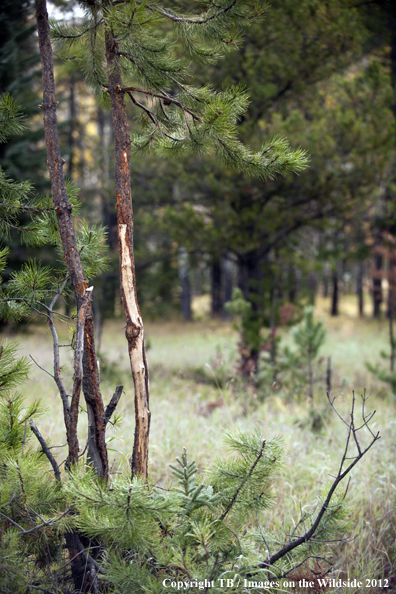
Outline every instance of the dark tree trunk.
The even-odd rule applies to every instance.
[[[328,263],[326,262],[323,269],[323,296],[324,298],[328,298],[329,294],[329,276]]]
[[[233,261],[228,257],[223,258],[223,266],[224,288],[224,304],[232,300],[233,284]],[[229,320],[230,316],[228,312],[223,308],[223,315],[225,319]]]
[[[337,316],[339,313],[339,299],[338,268],[336,265],[332,273],[332,297],[331,312],[331,316]]]
[[[82,361],[82,385],[88,411],[89,423],[89,449],[88,454],[98,475],[108,479],[108,462],[105,435],[104,407],[99,387],[94,340],[94,323],[91,304],[86,304],[88,284],[84,274],[76,241],[72,217],[72,207],[68,198],[63,171],[64,160],[60,157],[57,123],[55,88],[47,8],[45,0],[36,0],[36,14],[38,26],[39,42],[42,70],[44,126],[47,151],[47,159],[51,182],[52,194],[61,238],[64,257],[76,301],[78,320],[82,308],[86,309],[84,325],[84,347]],[[69,448],[69,463],[73,464],[78,462],[77,414],[71,415],[71,410],[64,404],[64,412]],[[74,402],[78,410],[79,389],[75,377]]]
[[[191,321],[192,317],[191,298],[191,287],[189,275],[188,255],[185,249],[181,248],[179,256],[179,277],[181,285],[181,289],[180,304],[182,316],[185,321]]]
[[[72,217],[72,207],[68,198],[63,172],[64,160],[60,157],[57,123],[55,88],[49,27],[46,0],[36,0],[36,10],[42,71],[44,126],[48,165],[51,181],[52,196],[62,243],[64,258],[77,304],[77,319],[73,393],[70,407],[67,395],[63,395],[64,417],[69,448],[68,465],[78,464],[79,452],[77,430],[80,391],[82,386],[87,405],[89,423],[88,444],[88,454],[98,475],[108,480],[108,464],[105,437],[106,423],[103,404],[98,381],[94,339],[94,323],[91,304],[91,292],[84,274],[76,241]],[[82,592],[97,590],[97,578],[99,567],[86,551],[79,534],[74,532],[68,532],[65,538],[70,557],[72,575],[75,589]]]
[[[135,428],[134,445],[131,460],[132,475],[148,476],[148,450],[151,413],[149,409],[149,384],[148,367],[145,350],[143,321],[138,304],[136,286],[133,241],[133,217],[130,168],[131,142],[122,81],[119,62],[117,42],[109,26],[105,24],[105,41],[109,83],[108,91],[110,98],[115,147],[115,179],[118,234],[118,246],[120,262],[121,295],[126,322],[125,334],[127,339],[131,370],[135,389]]]
[[[287,277],[288,275],[288,298],[290,302],[294,304],[296,300],[299,288],[299,280],[298,275],[296,270],[291,263],[288,267]]]
[[[243,293],[244,299],[251,304],[251,308],[247,323],[249,327],[249,337],[242,327],[242,333],[240,345],[241,359],[241,373],[243,377],[250,378],[257,373],[260,350],[260,323],[262,316],[262,298],[261,291],[262,287],[261,260],[258,250],[253,250],[246,254],[240,254],[238,258],[239,287]]]
[[[364,267],[364,262],[359,262],[357,266],[356,290],[358,300],[358,307],[359,317],[363,317],[364,313],[364,296],[363,289]]]
[[[383,256],[379,253],[374,253],[374,261],[373,284],[373,318],[380,318],[381,308],[381,304],[383,300],[382,285],[382,274]]]
[[[309,301],[310,305],[314,305],[315,304],[315,300],[317,289],[317,275],[315,272],[311,272],[308,277],[308,281],[307,283],[308,287]]]
[[[222,283],[222,270],[220,258],[213,261],[211,269],[212,291],[211,308],[211,312],[213,317],[219,317],[223,315]]]

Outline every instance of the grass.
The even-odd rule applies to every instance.
[[[236,378],[237,335],[230,324],[203,320],[193,323],[170,322],[145,324],[149,347],[148,356],[151,373],[151,400],[152,422],[150,441],[150,473],[153,480],[163,483],[170,481],[169,464],[185,447],[201,469],[223,451],[221,435],[228,428],[252,429],[259,426],[264,436],[282,435],[287,460],[275,489],[276,499],[274,508],[263,515],[262,523],[275,529],[282,529],[282,522],[291,523],[297,518],[300,507],[315,502],[322,486],[337,467],[344,445],[345,435],[341,423],[326,407],[325,385],[316,385],[316,405],[324,426],[319,433],[313,433],[305,393],[291,400],[283,391],[273,392],[270,385],[263,388],[259,399],[253,390],[243,389]],[[327,303],[319,299],[316,315],[323,319],[328,333],[322,352],[324,357],[331,356],[335,392],[343,414],[347,413],[352,390],[359,394],[365,389],[372,392],[371,407],[378,410],[372,427],[381,432],[382,438],[353,473],[348,496],[355,540],[335,546],[331,552],[336,567],[344,578],[388,578],[396,581],[395,515],[396,475],[394,451],[396,444],[396,402],[386,385],[378,382],[365,368],[365,361],[380,361],[379,352],[387,347],[387,323],[357,318],[352,301],[344,300],[340,317],[331,318],[326,315]],[[108,322],[104,331],[102,361],[102,393],[107,404],[117,384],[124,383],[124,392],[119,407],[123,420],[121,426],[114,429],[109,437],[110,458],[115,468],[126,461],[132,450],[134,426],[133,392],[122,320]],[[33,364],[27,395],[28,401],[39,396],[48,412],[37,421],[43,435],[55,445],[65,444],[60,398],[51,377]],[[51,338],[45,325],[32,325],[19,339],[22,354],[31,354],[42,368],[52,370]],[[71,389],[71,355],[68,347],[63,348],[64,375]],[[68,329],[63,325],[59,331],[62,344],[69,343]],[[80,437],[83,441],[85,431],[81,426]],[[289,341],[285,331],[283,341]]]

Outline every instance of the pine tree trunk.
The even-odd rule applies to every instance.
[[[337,316],[339,313],[339,296],[338,273],[338,269],[336,265],[332,273],[332,284],[333,288],[332,293],[332,297],[331,316]]]
[[[374,253],[374,261],[373,284],[373,318],[380,318],[381,308],[381,304],[383,300],[382,289],[382,267],[383,259],[382,254],[378,253]]]
[[[45,0],[36,0],[36,14],[38,26],[40,54],[42,67],[44,127],[47,152],[47,159],[51,182],[52,194],[61,238],[64,257],[76,301],[78,318],[81,308],[85,305],[87,285],[77,246],[72,217],[72,206],[68,199],[63,171],[64,160],[60,157],[57,123],[55,88],[48,16]],[[83,369],[82,386],[87,405],[89,421],[88,454],[97,474],[108,479],[108,462],[105,438],[105,429],[104,408],[98,379],[94,337],[94,323],[91,304],[89,304],[85,315],[82,365]],[[70,410],[64,409],[69,447],[69,463],[73,464],[78,462],[77,416],[70,421]]]
[[[250,331],[254,329],[259,330],[261,314],[260,292],[261,288],[261,261],[258,250],[253,250],[246,254],[240,254],[238,260],[239,286],[246,301],[251,304]],[[242,377],[247,378],[251,378],[257,373],[260,350],[259,345],[260,339],[258,334],[254,339],[255,345],[247,339],[242,330],[242,334],[240,342],[241,362],[240,368]]]
[[[222,287],[222,275],[221,262],[219,258],[213,261],[211,269],[212,290],[211,311],[213,317],[218,317],[222,316],[223,312]]]
[[[224,287],[224,304],[232,300],[233,284],[233,262],[230,258],[226,256],[223,260],[223,265]],[[232,319],[230,315],[223,307],[223,315],[224,319],[228,320]]]
[[[181,248],[179,252],[179,257],[178,261],[179,269],[179,277],[181,285],[181,289],[180,304],[182,316],[185,321],[191,321],[192,317],[191,298],[191,285],[189,275],[189,261],[188,254],[185,248]]]
[[[364,297],[363,288],[364,266],[364,262],[359,262],[357,268],[357,274],[356,289],[358,300],[358,309],[359,317],[363,317],[364,313]]]
[[[108,92],[110,97],[115,146],[115,177],[119,256],[120,260],[121,295],[126,322],[125,334],[127,339],[130,363],[135,391],[135,428],[134,445],[131,460],[132,475],[148,476],[148,452],[150,421],[151,414],[149,408],[149,380],[148,367],[145,350],[143,321],[138,304],[136,286],[133,241],[133,218],[130,167],[130,147],[131,143],[122,81],[117,54],[117,43],[110,30],[106,28],[105,36],[106,54],[109,82]]]
[[[328,263],[326,262],[323,269],[323,296],[324,298],[328,298],[329,294],[329,276]]]

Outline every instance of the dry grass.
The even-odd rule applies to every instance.
[[[237,337],[230,324],[201,321],[190,324],[170,323],[145,325],[149,343],[148,357],[151,370],[151,397],[152,425],[150,441],[150,474],[155,481],[169,481],[169,465],[185,446],[201,468],[222,452],[221,435],[229,426],[249,430],[259,426],[265,436],[283,435],[287,462],[275,490],[277,499],[275,508],[263,516],[263,523],[274,528],[281,528],[283,519],[297,518],[300,502],[304,505],[315,501],[322,485],[336,468],[342,451],[345,437],[341,423],[326,411],[325,386],[317,386],[316,406],[323,419],[323,430],[319,433],[312,433],[307,404],[303,395],[293,401],[267,387],[262,401],[258,400],[253,392],[236,388],[238,381],[224,381],[233,376],[233,363],[236,357]],[[379,361],[379,351],[387,347],[387,323],[358,319],[352,303],[344,298],[342,314],[334,319],[325,315],[328,304],[320,300],[317,309],[318,315],[324,319],[328,334],[321,354],[331,356],[340,408],[346,414],[352,389],[358,393],[366,389],[372,392],[371,406],[377,410],[374,428],[381,431],[382,438],[353,474],[349,494],[356,540],[336,547],[332,551],[334,564],[350,578],[379,578],[384,576],[396,581],[395,518],[396,471],[395,465],[396,427],[396,402],[385,385],[379,385],[365,368],[365,361]],[[107,323],[103,339],[102,390],[105,402],[109,400],[116,385],[123,382],[125,391],[120,404],[123,421],[110,437],[111,458],[117,463],[125,461],[132,448],[134,424],[133,393],[122,320]],[[26,396],[29,400],[40,396],[47,412],[38,422],[41,432],[54,444],[65,444],[60,400],[52,379],[33,365]],[[52,370],[51,336],[43,325],[31,325],[26,333],[18,337],[22,353],[31,354],[44,369]],[[64,375],[69,390],[71,386],[70,350],[64,347]],[[67,326],[60,327],[61,343],[69,343]],[[83,440],[85,430],[82,426],[80,435]]]

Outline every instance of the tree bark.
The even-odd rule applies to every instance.
[[[338,270],[337,265],[336,265],[332,273],[332,282],[333,288],[332,293],[332,297],[331,316],[337,316],[339,313],[339,295],[338,274]]]
[[[244,299],[251,304],[251,308],[248,323],[251,327],[259,328],[262,308],[261,299],[261,259],[258,250],[254,250],[245,254],[239,254],[238,259],[239,287],[243,293]],[[260,339],[258,334],[256,337],[256,344],[252,344],[243,333],[243,329],[240,343],[241,363],[240,369],[242,377],[250,378],[257,373],[260,350]]]
[[[212,289],[211,312],[213,317],[218,317],[222,316],[223,312],[222,285],[222,274],[221,263],[220,259],[215,259],[212,264],[211,271]]]
[[[381,304],[383,300],[382,289],[382,275],[383,273],[382,268],[383,258],[381,253],[374,253],[374,261],[373,284],[373,318],[380,318],[381,308]]]
[[[358,309],[359,317],[363,317],[364,313],[364,299],[363,288],[364,266],[364,261],[358,263],[357,270],[357,274],[356,289],[358,300]]]
[[[42,70],[44,126],[47,154],[47,160],[51,181],[52,195],[60,233],[65,263],[68,269],[77,307],[77,317],[85,301],[86,288],[88,284],[82,267],[74,230],[72,215],[72,206],[68,198],[63,171],[64,160],[60,156],[58,135],[54,76],[53,72],[52,51],[46,4],[46,0],[36,0],[36,15],[38,26],[39,42]],[[105,427],[103,402],[99,387],[94,340],[94,324],[91,303],[89,303],[86,312],[84,327],[84,342],[82,363],[83,369],[82,386],[88,410],[89,424],[89,449],[88,454],[93,463],[96,474],[108,479],[108,461],[105,440]],[[75,446],[70,456],[70,463],[77,463]],[[68,435],[69,449],[71,440],[77,439],[74,435]],[[69,420],[65,419],[66,428]]]
[[[179,277],[181,285],[181,289],[180,304],[182,316],[185,321],[191,321],[192,317],[191,298],[191,287],[189,275],[188,255],[185,248],[181,248],[179,252],[178,264],[179,268]]]
[[[117,42],[110,29],[106,26],[105,39],[109,84],[108,90],[110,98],[115,147],[115,179],[118,234],[118,246],[120,262],[121,296],[126,322],[125,334],[128,344],[129,357],[135,392],[135,435],[131,463],[132,475],[148,476],[148,450],[150,423],[151,414],[149,408],[149,378],[144,339],[144,331],[143,322],[137,299],[133,242],[133,215],[131,189],[130,160],[130,138],[128,121],[119,64],[119,59],[117,55]]]

